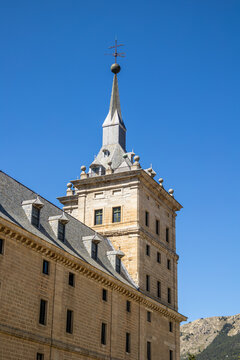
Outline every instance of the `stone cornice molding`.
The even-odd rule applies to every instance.
[[[33,234],[23,229],[1,217],[0,218],[1,221],[0,226],[0,235],[3,234],[8,238],[14,240],[31,249],[41,254],[51,260],[61,263],[67,267],[113,290],[118,292],[156,312],[160,313],[164,316],[179,322],[186,321],[186,317],[174,310],[170,309],[166,306],[158,303],[152,299],[149,298],[135,289],[115,278],[113,278],[107,274],[76,257],[68,253],[52,244],[48,243],[44,240]]]

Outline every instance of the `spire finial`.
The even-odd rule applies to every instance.
[[[107,55],[111,55],[115,57],[115,63],[111,65],[111,70],[115,75],[120,72],[121,68],[119,64],[117,64],[117,57],[125,57],[125,53],[124,52],[120,53],[118,53],[118,47],[123,46],[125,45],[123,44],[117,44],[117,37],[115,40],[115,44],[114,46],[110,46],[109,49],[115,49],[114,53],[110,54],[105,54]]]

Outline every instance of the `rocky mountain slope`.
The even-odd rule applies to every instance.
[[[240,314],[227,317],[224,316],[220,317],[213,317],[204,319],[200,319],[183,325],[181,327],[181,360],[186,359],[188,353],[196,355],[198,360],[236,360],[240,359]]]

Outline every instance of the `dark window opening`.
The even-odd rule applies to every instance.
[[[167,261],[167,269],[171,270],[171,262],[169,258]]]
[[[68,283],[70,286],[74,287],[75,283],[75,275],[73,273],[69,272],[69,276]]]
[[[107,290],[106,289],[102,289],[102,299],[103,301],[107,301]]]
[[[159,235],[159,220],[156,220],[156,234]]]
[[[4,240],[2,239],[0,239],[0,254],[3,254]]]
[[[40,353],[37,353],[36,360],[44,360],[44,354]]]
[[[145,211],[145,224],[148,228],[149,226],[149,212]]]
[[[99,210],[95,210],[94,217],[94,225],[98,225],[102,224],[102,220],[103,210],[101,209],[97,209]]]
[[[126,333],[126,352],[129,353],[130,353],[130,333]]]
[[[166,228],[166,242],[169,242],[169,228]]]
[[[73,330],[73,311],[68,309],[67,308],[67,312],[66,327],[66,332],[72,334]]]
[[[160,263],[161,263],[161,256],[160,252],[157,252],[157,262]]]
[[[112,217],[112,221],[113,223],[120,222],[121,222],[121,207],[115,207],[113,208]]]
[[[161,298],[161,285],[160,281],[157,281],[157,297],[160,298]]]
[[[131,303],[128,299],[126,302],[126,310],[127,312],[131,312]]]
[[[116,270],[120,275],[121,271],[121,260],[117,255],[116,257]]]
[[[151,322],[151,312],[149,311],[147,311],[147,321],[150,322]]]
[[[150,276],[148,275],[146,275],[146,290],[149,291],[150,291]]]
[[[65,241],[65,224],[61,223],[63,222],[58,221],[58,239],[63,242]]]
[[[39,319],[39,323],[43,325],[46,325],[46,315],[47,305],[47,301],[46,301],[42,299],[40,301],[40,308]]]
[[[172,289],[168,288],[168,303],[171,304],[171,290]]]
[[[103,323],[102,322],[101,331],[101,344],[106,345],[106,332],[107,324]]]
[[[47,260],[43,260],[43,264],[42,271],[43,274],[49,275],[49,266],[50,268],[49,263]]]
[[[149,256],[150,256],[150,246],[148,245],[146,245],[146,255]]]
[[[33,205],[32,208],[32,214],[31,221],[32,225],[37,226],[35,227],[39,227],[40,221],[40,209]]]
[[[173,351],[171,350],[169,350],[169,360],[173,360]]]
[[[169,322],[169,332],[173,332],[173,323],[171,322]]]
[[[151,360],[151,342],[148,341],[147,344],[147,360]]]
[[[98,244],[94,242],[92,242],[91,257],[95,260],[97,260],[98,256]]]

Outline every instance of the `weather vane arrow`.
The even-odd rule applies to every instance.
[[[117,57],[124,57],[127,55],[123,52],[118,52],[118,47],[123,46],[125,45],[123,44],[117,44],[117,38],[115,41],[115,45],[109,47],[109,49],[115,49],[114,53],[110,54],[104,54],[106,55],[110,55],[115,57],[115,62],[111,67],[111,71],[115,74],[119,73],[121,69],[120,65],[118,64],[117,63]]]

